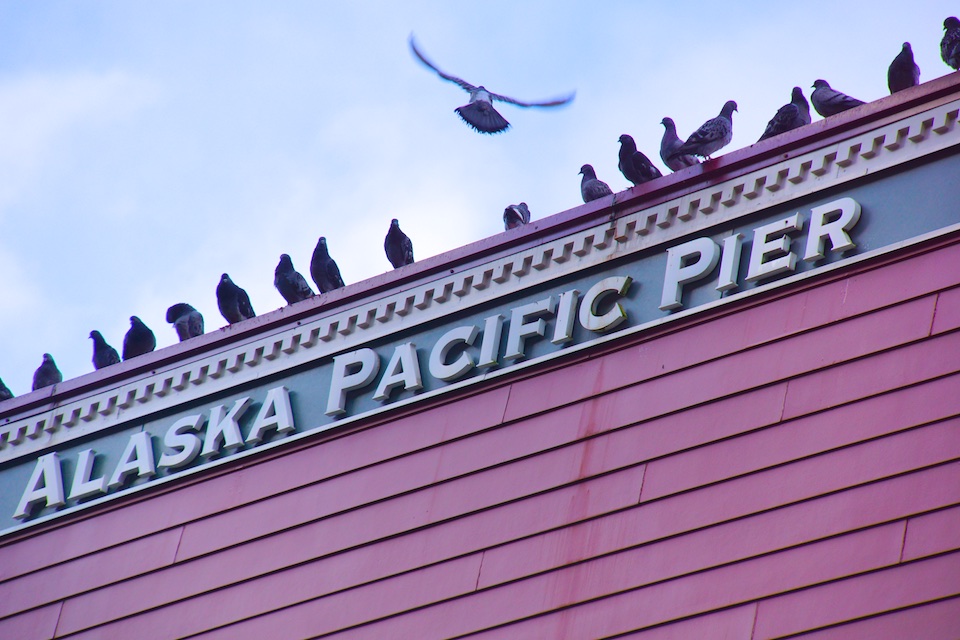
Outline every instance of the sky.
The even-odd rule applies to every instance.
[[[910,6],[884,1],[806,2],[547,2],[335,1],[131,0],[77,2],[0,0],[0,377],[17,396],[30,391],[34,371],[49,351],[67,380],[93,371],[90,331],[97,328],[119,352],[133,314],[153,329],[160,349],[178,341],[164,311],[175,302],[189,302],[205,316],[207,333],[227,325],[217,309],[215,288],[223,271],[248,292],[261,315],[285,304],[272,282],[280,254],[287,253],[305,276],[316,240],[323,235],[348,285],[391,269],[382,247],[391,218],[398,218],[419,260],[501,232],[503,207],[525,200],[536,220],[581,205],[579,167],[588,162],[616,192],[630,186],[617,169],[618,136],[628,132],[664,172],[658,153],[664,115],[673,117],[683,138],[717,113],[728,98],[738,102],[732,143],[716,155],[752,145],[796,84],[808,95],[815,78],[866,102],[887,96],[886,69],[905,41],[911,41],[924,83],[952,71],[938,58],[943,18],[960,13],[955,2],[928,0]],[[577,91],[572,105],[555,109],[524,109],[497,103],[513,128],[498,136],[478,135],[452,111],[468,101],[467,94],[417,63],[407,45],[412,32],[423,52],[443,71],[519,100],[544,100]]]

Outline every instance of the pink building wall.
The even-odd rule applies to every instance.
[[[753,640],[772,638],[958,638],[960,629],[960,233],[737,303],[532,370],[332,435],[327,435],[14,537],[0,545],[0,638],[451,638],[686,638]]]

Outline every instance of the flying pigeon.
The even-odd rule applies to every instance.
[[[811,100],[817,112],[825,118],[834,115],[861,105],[866,104],[862,101],[851,97],[841,92],[833,90],[825,80],[817,79],[812,86],[815,90],[811,95]]]
[[[947,65],[956,70],[960,69],[960,20],[955,17],[950,17],[944,20],[943,27],[945,32],[940,44],[941,56],[943,60]]]
[[[15,396],[3,382],[0,378],[0,402],[11,399]]]
[[[325,237],[320,237],[313,253],[310,266],[310,270],[311,276],[318,287],[319,293],[325,293],[345,286],[335,261],[330,257]]]
[[[595,171],[591,165],[585,163],[581,168],[579,173],[583,175],[581,183],[581,194],[585,203],[601,198],[608,195],[612,195],[612,191],[606,183],[597,179]]]
[[[764,132],[758,141],[764,140],[811,123],[811,119],[809,105],[802,92],[801,87],[793,87],[791,102],[781,107],[768,123]]]
[[[732,139],[733,128],[732,117],[732,112],[737,111],[737,102],[730,100],[725,103],[719,115],[707,121],[696,131],[679,147],[672,154],[676,156],[687,154],[699,156],[709,160],[711,155],[728,144]]]
[[[204,333],[204,321],[202,315],[193,307],[186,303],[178,303],[168,308],[166,315],[166,322],[173,324],[179,339],[181,342],[191,338],[199,336]]]
[[[45,353],[41,364],[34,374],[32,390],[36,390],[62,382],[62,375],[50,354]]]
[[[92,361],[96,370],[115,364],[120,363],[120,357],[116,349],[107,343],[99,331],[95,330],[90,332],[89,336],[93,341],[93,356]]]
[[[407,265],[412,264],[414,260],[412,243],[409,237],[401,230],[397,219],[392,219],[389,229],[384,241],[384,247],[386,255],[388,259],[394,268],[398,268]]]
[[[246,291],[233,283],[228,274],[224,273],[216,289],[216,295],[219,309],[223,317],[231,324],[255,317],[255,314]]]
[[[315,295],[304,277],[294,269],[291,257],[287,254],[282,254],[275,270],[274,285],[289,305],[309,298]]]
[[[125,335],[123,343],[123,360],[125,361],[130,359],[153,351],[156,347],[156,340],[152,331],[136,316],[130,316],[131,327]]]
[[[888,69],[888,86],[892,95],[897,92],[919,84],[920,71],[919,67],[915,62],[913,52],[909,42],[904,42],[901,51],[894,59]]]
[[[661,122],[665,129],[661,142],[660,153],[661,158],[666,165],[673,171],[678,171],[689,166],[699,164],[699,160],[693,155],[675,155],[674,153],[684,142],[678,138],[675,124],[672,118],[664,117]]]
[[[414,54],[422,63],[435,72],[442,78],[458,85],[470,94],[469,104],[459,107],[455,110],[462,120],[476,131],[482,133],[493,134],[502,132],[509,128],[510,123],[493,108],[493,101],[500,101],[523,107],[551,107],[564,105],[573,100],[575,92],[564,97],[546,101],[534,102],[526,102],[490,92],[482,86],[475,86],[461,79],[443,72],[427,59],[418,49],[411,33],[410,46]]]
[[[524,201],[516,205],[510,205],[504,209],[503,218],[505,230],[509,230],[530,223],[531,215],[528,206]]]
[[[620,146],[618,167],[626,179],[636,186],[663,176],[658,168],[654,166],[646,155],[638,151],[634,140],[631,135],[624,134],[619,137]]]

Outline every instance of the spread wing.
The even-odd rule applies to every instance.
[[[571,92],[570,94],[562,97],[546,101],[528,102],[520,101],[510,97],[494,93],[490,93],[491,98],[518,106],[523,107],[552,107],[565,105],[569,103],[574,99],[576,92]]]
[[[411,34],[409,41],[411,49],[415,56],[426,66],[435,72],[442,78],[458,85],[465,90],[469,92],[477,91],[477,87],[459,78],[445,73],[438,68],[425,57],[417,47],[415,41],[413,34]]]

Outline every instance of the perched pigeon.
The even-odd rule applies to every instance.
[[[663,176],[658,168],[654,166],[647,156],[638,150],[632,136],[624,134],[619,137],[620,146],[618,167],[626,179],[636,186]]]
[[[388,259],[394,268],[398,268],[407,265],[412,264],[414,260],[412,243],[409,237],[401,230],[397,219],[392,219],[390,227],[384,241],[384,247],[386,255]]]
[[[699,156],[709,160],[711,155],[728,144],[732,139],[733,128],[732,113],[737,110],[737,102],[730,100],[725,103],[719,115],[707,121],[696,131],[679,147],[674,151],[673,156],[689,154]]]
[[[344,283],[337,265],[335,261],[331,258],[329,254],[325,237],[320,237],[313,253],[310,266],[310,270],[311,276],[318,287],[319,293],[325,293],[343,287]]]
[[[96,370],[115,364],[120,363],[120,357],[116,349],[107,343],[99,331],[95,330],[90,332],[89,336],[93,341],[93,356],[92,361]]]
[[[530,223],[531,215],[528,206],[524,201],[516,205],[510,205],[504,209],[503,218],[505,230],[509,230]]]
[[[168,308],[166,315],[166,322],[173,324],[179,339],[181,342],[191,338],[199,336],[204,333],[204,321],[202,315],[193,307],[186,303],[178,303]]]
[[[123,343],[123,360],[125,361],[130,359],[153,351],[156,347],[156,340],[152,331],[136,316],[130,317],[131,327],[125,335]]]
[[[684,143],[678,137],[674,121],[669,117],[664,117],[661,122],[665,129],[661,142],[660,153],[661,158],[668,167],[673,171],[678,171],[689,166],[699,164],[699,160],[693,155],[675,155],[674,152]]]
[[[304,277],[294,269],[291,257],[287,254],[282,254],[275,270],[274,285],[287,302],[291,304],[307,299],[315,295]]]
[[[552,100],[536,102],[526,102],[490,92],[482,86],[475,86],[459,78],[442,72],[419,51],[411,34],[410,41],[410,46],[414,54],[422,63],[435,72],[442,78],[458,85],[470,94],[469,104],[457,108],[456,111],[462,120],[475,130],[481,133],[495,134],[507,130],[511,124],[494,109],[492,102],[496,100],[522,107],[551,107],[564,105],[573,100],[575,93]]]
[[[897,92],[919,84],[920,71],[919,67],[915,62],[913,52],[909,42],[904,42],[901,51],[894,59],[888,69],[888,86],[892,95]]]
[[[45,353],[41,364],[34,374],[32,390],[36,390],[62,382],[62,375],[50,354]]]
[[[581,191],[582,197],[585,203],[613,194],[612,191],[606,183],[597,179],[595,171],[591,165],[585,163],[581,168],[579,173],[583,175],[581,183]]]
[[[809,105],[802,92],[801,87],[793,87],[791,102],[781,107],[768,124],[759,141],[775,136],[811,123],[811,119]]]
[[[960,69],[960,20],[955,17],[950,17],[944,20],[943,27],[945,32],[940,44],[941,56],[944,62],[949,66],[955,70]]]
[[[864,102],[832,89],[826,80],[817,79],[812,86],[815,90],[811,95],[811,100],[817,112],[824,117],[828,117],[864,104]]]
[[[0,378],[0,402],[11,399],[15,396],[3,382]]]
[[[216,293],[219,309],[223,317],[231,324],[255,317],[254,311],[246,291],[233,283],[228,274],[224,273],[216,289]]]

